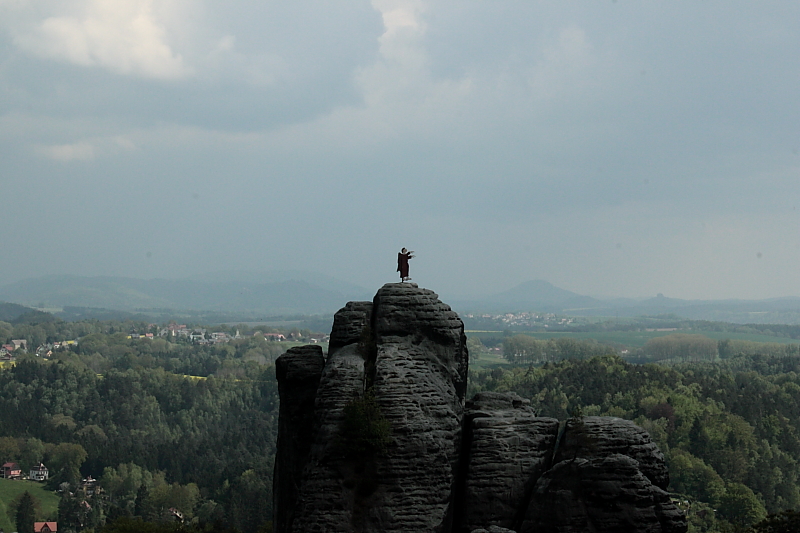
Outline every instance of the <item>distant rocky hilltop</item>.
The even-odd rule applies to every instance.
[[[293,348],[276,361],[281,401],[274,483],[274,532],[304,532],[538,532],[686,532],[686,519],[665,492],[669,479],[663,456],[645,431],[627,420],[603,417],[578,417],[565,421],[537,416],[529,401],[514,394],[482,393],[465,402],[468,362],[465,333],[461,319],[431,291],[410,283],[385,284],[370,302],[350,302],[335,315],[327,359],[318,345]]]

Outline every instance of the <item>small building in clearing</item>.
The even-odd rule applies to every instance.
[[[39,464],[32,467],[29,473],[29,479],[36,481],[44,481],[48,480],[49,472],[47,468],[43,463],[39,463]]]
[[[16,463],[12,462],[7,462],[2,465],[2,477],[6,479],[21,479],[22,470],[20,466]]]

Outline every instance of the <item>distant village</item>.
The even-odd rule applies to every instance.
[[[147,329],[151,331],[144,333],[132,332],[128,334],[127,339],[153,339],[159,337],[164,338],[185,339],[195,345],[212,345],[228,343],[234,340],[246,338],[237,331],[234,335],[221,331],[210,331],[205,328],[189,327],[184,324],[171,323],[163,327],[153,324],[149,324]],[[304,342],[312,344],[328,343],[329,335],[312,333],[304,335],[297,333],[267,333],[256,331],[246,336],[261,337],[270,342]],[[8,343],[0,345],[0,362],[13,360],[15,354],[29,353],[27,339],[12,339]],[[38,345],[34,352],[36,356],[48,358],[55,352],[78,345],[80,339],[72,339]]]
[[[517,313],[489,314],[465,314],[464,317],[468,319],[491,321],[509,326],[524,327],[532,327],[537,326],[547,328],[553,326],[565,326],[573,323],[575,319],[556,315],[552,313],[542,313],[521,312]]]

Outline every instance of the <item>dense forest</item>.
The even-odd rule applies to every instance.
[[[151,324],[132,322],[49,322],[0,324],[0,339],[27,339],[30,347],[72,339],[79,341],[55,350],[47,357],[16,353],[16,362],[0,369],[0,461],[17,461],[24,471],[43,460],[50,470],[49,489],[59,491],[61,502],[55,516],[37,516],[59,520],[60,531],[124,531],[173,525],[178,510],[185,527],[209,531],[225,527],[241,531],[270,531],[272,474],[277,426],[278,398],[273,361],[289,344],[269,341],[242,326],[242,336],[220,344],[194,344],[182,337],[138,338],[132,332],[156,331]],[[561,418],[592,415],[617,416],[635,421],[648,430],[663,451],[671,472],[671,489],[687,509],[692,531],[745,531],[771,513],[800,509],[800,363],[795,346],[726,340],[712,343],[689,335],[655,342],[651,348],[665,356],[660,364],[631,364],[598,342],[571,339],[541,340],[511,335],[503,341],[516,365],[471,371],[469,395],[480,390],[512,391],[532,400],[540,415]],[[673,349],[687,346],[707,354],[701,358],[680,357]],[[90,494],[85,480],[91,476],[99,489]],[[477,352],[481,341],[471,337],[469,347]],[[221,328],[233,335],[238,328]]]
[[[48,359],[18,353],[15,364],[0,371],[0,460],[18,462],[24,471],[43,460],[50,470],[49,487],[64,494],[58,517],[61,531],[78,530],[119,518],[138,516],[151,521],[172,520],[170,508],[181,510],[185,520],[203,523],[223,522],[241,531],[256,531],[271,520],[271,482],[277,427],[278,393],[272,361],[286,349],[286,343],[269,342],[262,336],[249,336],[218,345],[198,345],[181,338],[130,339],[130,330],[146,331],[147,323],[77,323],[53,322],[41,325],[11,325],[0,322],[0,337],[27,338],[32,346],[77,337],[80,341],[53,353]],[[82,479],[94,476],[101,490],[83,506]]]
[[[634,366],[614,354],[582,360],[568,360],[536,367],[484,370],[471,374],[471,394],[480,390],[512,391],[532,400],[540,415],[562,419],[578,415],[615,416],[632,420],[648,430],[665,455],[671,475],[671,490],[687,503],[692,531],[731,531],[757,523],[771,513],[800,508],[800,361],[798,357],[747,355],[711,363],[686,363],[668,366],[652,364]]]

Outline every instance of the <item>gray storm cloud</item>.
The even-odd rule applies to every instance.
[[[616,2],[598,3],[395,1],[247,5],[218,2],[72,0],[58,3],[0,0],[0,173],[6,221],[0,230],[4,249],[29,250],[4,267],[0,282],[53,273],[170,277],[226,269],[260,270],[302,268],[370,285],[393,279],[392,255],[403,245],[419,251],[414,278],[446,295],[468,295],[506,289],[528,279],[544,279],[576,292],[625,296],[663,294],[691,298],[800,296],[794,265],[800,263],[800,135],[798,6],[786,3],[705,2],[701,4]]]

